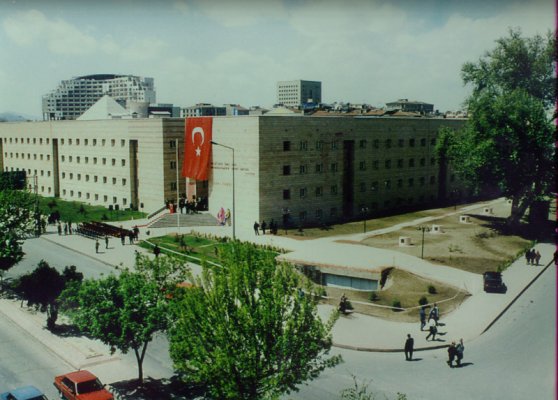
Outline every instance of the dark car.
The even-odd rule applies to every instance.
[[[485,292],[493,292],[504,293],[507,291],[507,287],[503,282],[501,273],[499,272],[487,271],[489,272],[484,272],[483,276],[484,284],[484,288]]]
[[[0,393],[0,399],[3,400],[48,400],[46,396],[38,389],[35,387],[30,385],[30,386],[21,387],[4,393]]]
[[[108,391],[104,387],[95,375],[88,371],[84,370],[80,370],[55,377],[54,386],[58,389],[61,398],[69,400],[113,400],[113,395]]]

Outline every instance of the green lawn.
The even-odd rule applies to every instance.
[[[110,211],[106,208],[102,206],[93,206],[79,202],[67,201],[56,198],[39,196],[39,207],[41,214],[48,215],[57,210],[60,214],[62,221],[69,221],[76,223],[87,221],[119,221],[145,218],[146,214],[142,212],[127,210]]]

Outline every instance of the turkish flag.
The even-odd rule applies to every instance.
[[[212,129],[212,117],[194,117],[192,118],[186,118],[185,126],[184,155],[184,159],[182,167],[182,177],[187,177],[199,180],[207,180],[208,170],[211,151]]]

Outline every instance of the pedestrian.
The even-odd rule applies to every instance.
[[[278,234],[277,233],[277,228],[276,223],[273,218],[270,222],[269,225],[270,233],[274,235]]]
[[[129,239],[129,243],[132,244],[133,244],[134,236],[133,232],[131,231],[129,231],[128,235]]]
[[[121,244],[124,246],[125,245],[125,241],[126,235],[124,231],[122,230],[120,233]]]
[[[255,234],[255,235],[259,235],[259,228],[260,226],[258,222],[256,221],[255,221],[253,226]]]
[[[231,213],[230,209],[227,209],[225,215],[226,224],[229,226],[231,226]]]
[[[161,251],[158,245],[155,245],[154,249],[153,250],[154,255],[155,253],[155,257],[158,257]]]
[[[456,363],[458,367],[461,367],[461,361],[463,358],[464,348],[463,341],[463,340],[462,337],[456,347]]]
[[[448,348],[448,359],[447,363],[450,368],[453,368],[453,362],[457,354],[456,346],[455,342],[452,342]]]
[[[426,306],[421,306],[420,311],[419,309],[420,322],[421,326],[421,330],[422,332],[426,324],[426,309],[425,311]]]
[[[139,236],[139,229],[136,224],[136,226],[133,227],[134,239],[135,240],[137,241]]]
[[[348,300],[344,293],[343,293],[340,299],[339,305],[338,307],[338,311],[344,314],[345,314],[347,310]]]
[[[109,238],[107,234],[105,237],[105,241],[106,249],[110,248],[109,247]]]
[[[429,314],[429,320],[432,319],[435,321],[436,326],[438,326],[439,314],[439,309],[436,303],[434,303],[434,305]]]
[[[526,264],[527,265],[531,264],[530,263],[531,255],[531,251],[532,250],[528,249],[525,254]]]
[[[62,228],[60,222],[58,222],[57,227],[58,235],[61,235],[62,233]]]
[[[67,235],[68,233],[68,225],[66,222],[64,225],[64,235]]]
[[[538,250],[535,253],[535,258],[536,264],[538,267],[541,257],[541,255]]]
[[[72,223],[70,220],[68,223],[68,232],[71,236],[72,234]]]
[[[558,249],[554,252],[553,256],[553,260],[555,265],[558,265]]]
[[[261,225],[262,234],[265,235],[266,231],[265,233],[267,226],[267,225],[264,219],[261,224]]]
[[[414,344],[414,340],[409,333],[408,335],[407,333],[407,338],[405,342],[404,350],[406,359],[408,361],[412,361]]]
[[[95,244],[96,253],[99,253],[99,250],[100,244],[97,238]]]
[[[436,341],[435,336],[437,332],[437,329],[436,324],[434,319],[429,319],[428,323],[429,327],[429,333],[426,338],[427,342],[430,336],[431,338],[432,336],[432,341]]]

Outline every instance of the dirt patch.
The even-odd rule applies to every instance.
[[[427,298],[428,303],[438,303],[442,317],[457,308],[469,294],[455,287],[426,279],[406,271],[395,268],[390,274],[384,290],[376,291],[378,299],[374,301],[369,301],[371,292],[355,291],[331,287],[324,288],[329,298],[325,303],[337,306],[341,295],[345,294],[352,303],[354,311],[360,313],[394,321],[411,322],[419,320],[419,308],[402,311],[395,311],[390,308],[376,307],[374,305],[388,306],[392,308],[394,300],[398,300],[404,309],[419,306],[419,299],[423,296]],[[434,286],[436,293],[431,295],[428,290],[429,286]],[[357,301],[367,303],[358,305]]]
[[[505,230],[505,217],[509,216],[510,208],[509,203],[504,201],[492,206],[492,213],[483,215],[483,207],[468,213],[441,218],[423,226],[431,230],[423,232],[416,227],[403,228],[397,231],[365,239],[362,243],[369,246],[393,250],[419,257],[423,255],[425,259],[437,264],[442,264],[480,274],[485,271],[503,268],[523,253],[532,243],[530,235],[513,234]],[[410,237],[412,245],[407,246],[399,246],[399,237]],[[469,223],[460,223],[460,215],[465,215],[469,217]],[[433,225],[438,225],[441,229],[442,233],[433,233]]]

